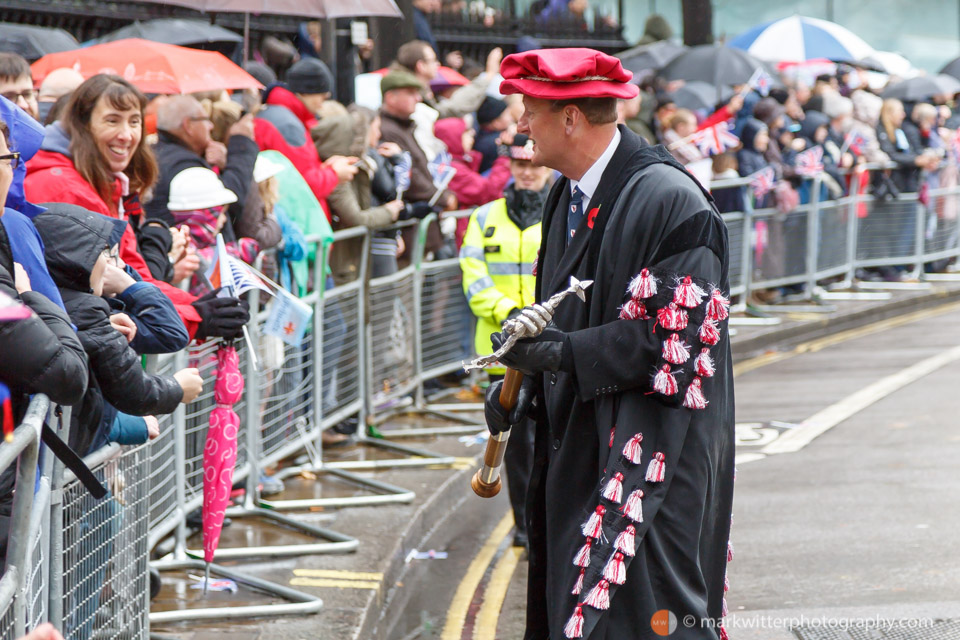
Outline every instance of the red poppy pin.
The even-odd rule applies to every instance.
[[[588,228],[593,229],[596,216],[598,215],[599,209],[600,207],[598,206],[589,211],[587,220]]]

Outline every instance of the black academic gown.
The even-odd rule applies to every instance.
[[[691,274],[708,292],[711,285],[729,294],[727,231],[710,198],[662,146],[650,147],[621,125],[622,140],[606,170],[572,241],[566,246],[566,215],[570,190],[569,179],[559,179],[545,205],[536,299],[543,300],[567,285],[570,276],[593,281],[585,304],[571,295],[558,307],[554,323],[569,336],[574,371],[542,374],[539,379],[535,457],[527,505],[530,546],[526,640],[563,640],[565,624],[597,583],[614,551],[612,544],[629,523],[636,529],[636,557],[625,557],[626,582],[610,586],[608,611],[583,605],[583,638],[594,640],[657,639],[650,622],[655,612],[667,608],[680,622],[672,640],[718,638],[719,630],[701,628],[721,618],[734,480],[734,402],[730,345],[725,321],[719,323],[720,341],[713,346],[701,344],[696,336],[706,308],[689,309],[689,327],[680,334],[691,348],[691,361],[673,369],[680,390],[671,398],[652,391],[653,374],[663,363],[661,346],[670,333],[652,319],[619,320],[630,280],[644,268],[652,268],[661,281],[657,298],[645,301],[651,309],[668,304],[677,278]],[[680,406],[693,377],[693,357],[709,346],[717,372],[701,382],[708,406],[700,411]],[[605,507],[602,538],[594,539],[580,595],[571,594],[581,570],[573,561],[586,539],[581,527],[600,504]],[[618,511],[632,491],[642,489],[642,522],[633,522]],[[663,453],[666,477],[658,483],[644,480],[650,460],[656,453]],[[624,474],[620,504],[600,497],[608,481],[617,472]],[[635,465],[621,455],[626,441],[642,433],[642,460]],[[697,628],[684,627],[683,618],[694,615]]]

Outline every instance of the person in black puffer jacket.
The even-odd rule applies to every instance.
[[[111,219],[76,206],[60,204],[33,219],[44,243],[46,260],[52,277],[59,288],[66,308],[89,359],[90,384],[79,407],[75,407],[71,421],[70,446],[83,456],[106,444],[109,431],[118,410],[128,414],[140,416],[171,413],[181,401],[190,403],[202,389],[202,382],[196,369],[183,369],[172,376],[148,375],[141,367],[139,358],[126,339],[110,322],[110,305],[100,296],[113,294],[103,283],[113,280],[106,271],[119,268],[108,263],[109,240],[114,226]]]

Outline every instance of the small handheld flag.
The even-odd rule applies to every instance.
[[[730,128],[727,122],[721,122],[714,125],[698,131],[691,137],[691,141],[697,146],[704,155],[710,156],[719,154],[736,147],[740,144],[740,139],[730,132]]]
[[[278,289],[276,297],[272,303],[269,315],[263,329],[265,334],[279,337],[285,343],[295,347],[301,345],[305,333],[313,316],[313,308],[282,288]]]
[[[775,173],[773,168],[768,166],[754,174],[750,184],[753,190],[754,196],[758,200],[768,193],[773,190],[775,183]]]
[[[394,166],[394,177],[397,194],[397,200],[402,199],[403,193],[409,189],[411,181],[412,159],[410,152],[405,151],[400,154],[400,159]]]
[[[796,172],[801,175],[811,177],[823,172],[824,166],[822,161],[823,157],[823,147],[817,146],[797,155],[796,162]]]

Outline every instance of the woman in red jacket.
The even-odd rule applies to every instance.
[[[57,202],[74,204],[95,212],[121,219],[139,211],[139,194],[150,188],[157,179],[158,169],[155,159],[143,136],[145,97],[137,88],[118,76],[97,75],[90,78],[74,91],[60,120],[47,127],[41,149],[27,164],[27,176],[24,183],[26,196],[32,203]],[[135,269],[145,281],[155,283],[173,301],[191,337],[200,339],[217,336],[233,338],[239,335],[248,315],[238,299],[207,296],[199,299],[167,283],[155,280],[139,250],[133,228],[128,225],[120,242],[119,255],[123,262]]]

